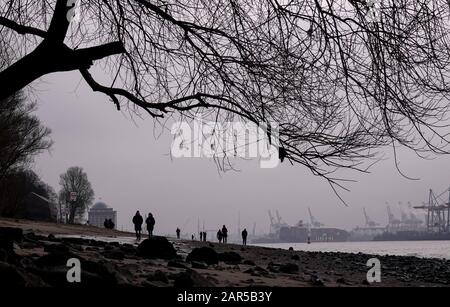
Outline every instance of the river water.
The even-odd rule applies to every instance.
[[[367,254],[384,255],[417,256],[415,257],[430,258],[441,258],[450,259],[450,241],[376,241],[372,242],[314,242],[310,244],[304,243],[285,243],[263,244],[255,244],[253,245],[268,247],[284,249],[294,248],[294,250],[309,251],[334,252],[359,253],[359,252]]]

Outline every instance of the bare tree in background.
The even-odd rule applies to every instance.
[[[59,202],[64,205],[65,211],[68,215],[67,220],[68,223],[80,222],[94,199],[94,192],[86,174],[81,167],[70,167],[65,173],[60,175],[60,184],[61,188],[59,192]],[[70,195],[71,192],[76,192],[76,200],[71,200]]]
[[[365,161],[378,157],[375,150],[383,146],[405,145],[419,153],[449,153],[447,133],[450,55],[449,51],[449,3],[445,0],[383,0],[373,19],[373,7],[364,0],[238,0],[117,0],[113,1],[99,0],[80,1],[77,22],[69,22],[73,14],[72,1],[62,0],[3,0],[0,5],[0,43],[8,48],[10,65],[0,73],[0,97],[5,97],[47,74],[64,71],[78,71],[93,91],[104,93],[119,108],[125,106],[139,114],[143,111],[158,119],[176,113],[190,118],[200,111],[220,121],[236,119],[258,123],[278,122],[280,129],[280,155],[309,168],[314,174],[336,183],[331,173],[337,169],[348,168],[365,171],[368,165]],[[107,83],[98,81],[101,68],[111,76]]]

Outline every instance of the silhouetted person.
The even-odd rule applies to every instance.
[[[227,239],[228,231],[225,225],[223,225],[222,229],[221,233],[222,231],[222,237],[223,243],[227,243]]]
[[[221,242],[222,244],[222,233],[220,229],[219,229],[217,233],[217,238],[220,244]]]
[[[206,240],[207,232],[203,232],[203,241],[206,242]]]
[[[108,223],[108,219],[105,218],[104,224],[103,224],[106,229],[110,228],[109,227]]]
[[[176,229],[177,239],[180,239],[180,229],[178,228]]]
[[[200,241],[201,243],[203,240],[203,232],[201,232],[199,233]]]
[[[243,245],[246,246],[247,242],[247,238],[248,234],[246,229],[244,227],[244,229],[241,234],[242,234]]]
[[[193,241],[195,237],[193,233],[192,236],[192,241]]]
[[[113,219],[109,219],[108,222],[109,229],[114,229],[115,227],[115,223],[111,220]]]
[[[153,213],[149,213],[149,214],[146,220],[147,232],[148,230],[149,237],[153,235],[153,231],[155,223],[155,220],[152,214]]]
[[[132,220],[135,229],[137,241],[138,241],[141,239],[141,235],[143,220],[142,216],[141,216],[139,211],[138,210]]]

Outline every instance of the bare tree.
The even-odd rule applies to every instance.
[[[18,92],[7,98],[0,100],[0,184],[9,175],[16,172],[20,169],[25,169],[37,154],[51,147],[52,141],[48,138],[51,132],[49,128],[43,126],[38,118],[31,113],[35,111],[35,104],[26,101],[22,93]]]
[[[125,105],[138,114],[142,110],[156,118],[169,116],[175,112],[190,117],[201,110],[219,121],[232,118],[259,123],[278,122],[280,129],[280,153],[292,162],[303,164],[314,173],[336,183],[330,173],[342,167],[366,171],[368,158],[377,158],[376,149],[388,145],[395,149],[399,143],[420,153],[448,153],[448,103],[450,60],[449,45],[449,5],[447,0],[383,0],[380,7],[374,8],[364,0],[238,0],[110,0],[79,1],[79,19],[71,22],[74,1],[4,0],[0,6],[0,41],[8,48],[11,64],[0,73],[0,97],[6,97],[44,75],[60,71],[78,71],[93,91],[104,93],[119,108]],[[110,73],[109,83],[100,83],[92,66]]]
[[[81,221],[90,205],[92,205],[94,198],[94,192],[88,179],[86,174],[81,167],[70,167],[65,173],[60,175],[60,184],[61,188],[59,192],[59,200],[64,206],[68,215],[67,223],[73,223],[77,221]],[[71,200],[71,192],[76,192],[76,198]]]

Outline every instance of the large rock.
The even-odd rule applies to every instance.
[[[219,261],[222,261],[228,264],[237,264],[241,263],[242,259],[241,255],[235,252],[223,252],[218,255],[219,259]]]
[[[23,231],[21,228],[5,227],[0,227],[0,238],[5,238],[10,239],[16,242],[22,242],[23,238]]]
[[[285,273],[290,274],[294,274],[298,273],[299,269],[299,266],[297,264],[291,263],[288,263],[284,264],[279,267],[279,271]]]
[[[137,248],[137,254],[142,257],[149,258],[172,259],[177,256],[176,251],[172,244],[164,237],[152,237],[144,240]]]
[[[181,288],[204,287],[214,287],[215,283],[210,279],[204,277],[195,271],[190,269],[188,269],[184,272],[180,273],[174,281],[174,287]]]
[[[48,253],[48,254],[41,257],[35,262],[39,266],[49,266],[66,265],[68,259],[73,258],[79,258],[67,245],[60,243],[51,243],[53,244],[48,244],[44,246],[44,251]]]
[[[150,274],[147,278],[148,281],[159,281],[165,283],[163,284],[168,284],[169,282],[169,280],[166,274],[163,272],[159,270],[157,270],[152,274]]]
[[[196,248],[191,251],[188,255],[186,259],[186,261],[191,261],[204,262],[209,265],[216,264],[218,264],[219,260],[219,256],[217,252],[213,249],[208,247],[202,247],[200,248]]]
[[[252,260],[245,260],[244,259],[243,264],[248,265],[256,266],[254,265],[256,265],[254,261]]]

